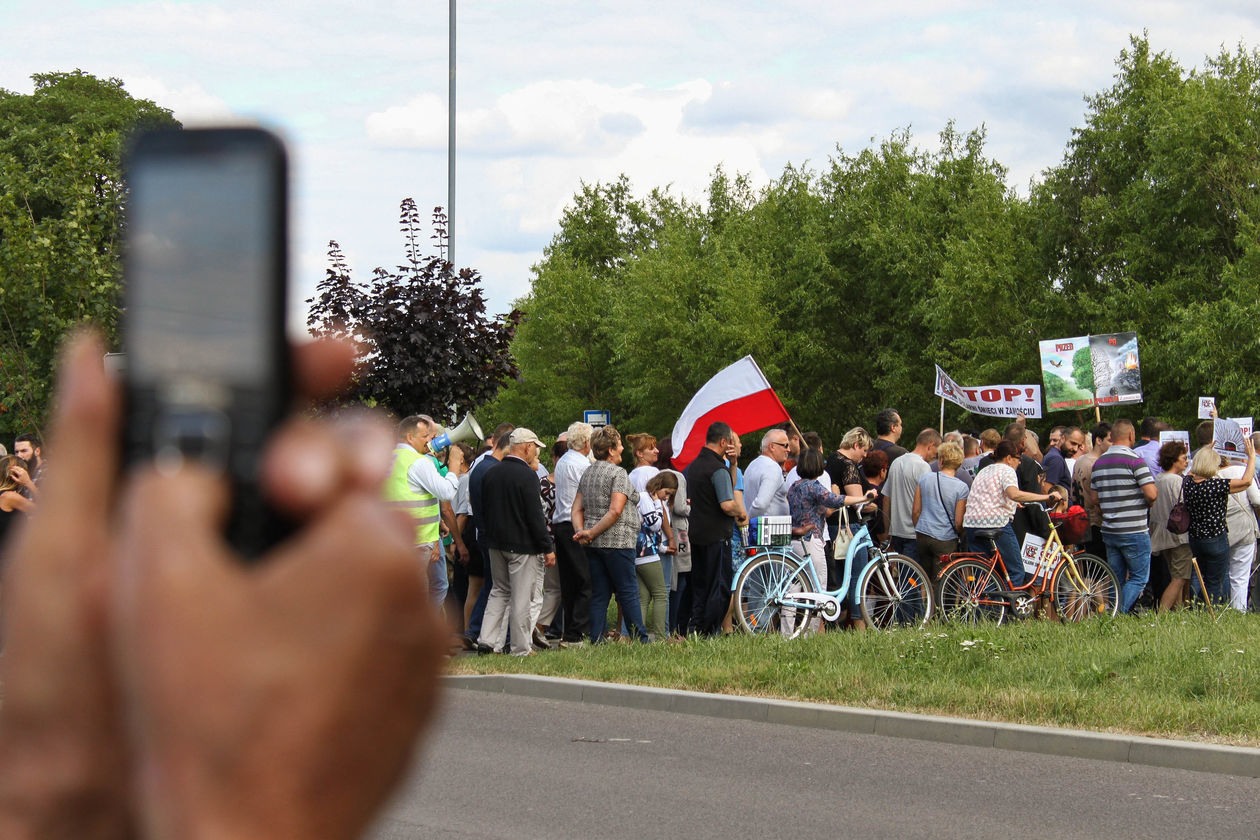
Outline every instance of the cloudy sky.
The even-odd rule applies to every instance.
[[[1116,58],[1132,33],[1148,32],[1153,46],[1194,67],[1223,47],[1260,46],[1260,4],[1233,0],[1027,3],[901,2],[581,0],[462,1],[458,11],[458,186],[455,219],[457,262],[480,269],[493,311],[504,311],[522,294],[563,209],[580,184],[628,174],[638,192],[665,186],[697,198],[718,163],[763,185],[789,163],[822,165],[838,146],[852,153],[906,125],[926,147],[951,117],[963,130],[986,125],[990,154],[1009,168],[1011,184],[1019,188],[1059,161],[1072,127],[1082,120],[1084,96],[1110,86]],[[130,2],[123,0],[0,0],[0,88],[29,93],[31,73],[77,69],[122,79],[131,93],[169,107],[187,125],[245,118],[278,127],[290,142],[294,161],[294,299],[307,298],[324,272],[328,239],[339,240],[358,278],[402,260],[398,201],[413,196],[422,210],[446,204],[447,0],[246,0]]]

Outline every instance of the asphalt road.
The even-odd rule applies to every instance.
[[[373,831],[372,838],[476,838],[616,840],[760,840],[764,838],[1013,838],[1254,838],[1260,836],[1260,779],[1255,779],[883,737],[453,689],[416,769]]]

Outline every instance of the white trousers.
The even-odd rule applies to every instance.
[[[543,576],[539,580],[539,586],[543,587],[540,596],[540,610],[534,622],[548,628],[552,624],[561,605],[561,589],[558,563],[549,567],[545,567]]]
[[[1235,546],[1230,546],[1230,558],[1228,574],[1230,585],[1230,607],[1245,612],[1247,608],[1248,592],[1252,567],[1255,557],[1257,545],[1255,541],[1250,540]]]

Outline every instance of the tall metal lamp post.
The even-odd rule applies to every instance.
[[[447,258],[454,271],[455,265],[455,163],[456,141],[456,0],[449,0],[449,42],[448,53],[449,75],[448,112],[448,195],[447,218]]]

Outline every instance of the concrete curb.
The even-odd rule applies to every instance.
[[[983,721],[836,706],[803,702],[735,696],[530,675],[454,675],[444,678],[449,687],[547,699],[708,716],[717,718],[756,721],[1070,757],[1102,760],[1249,777],[1260,777],[1260,749]]]

